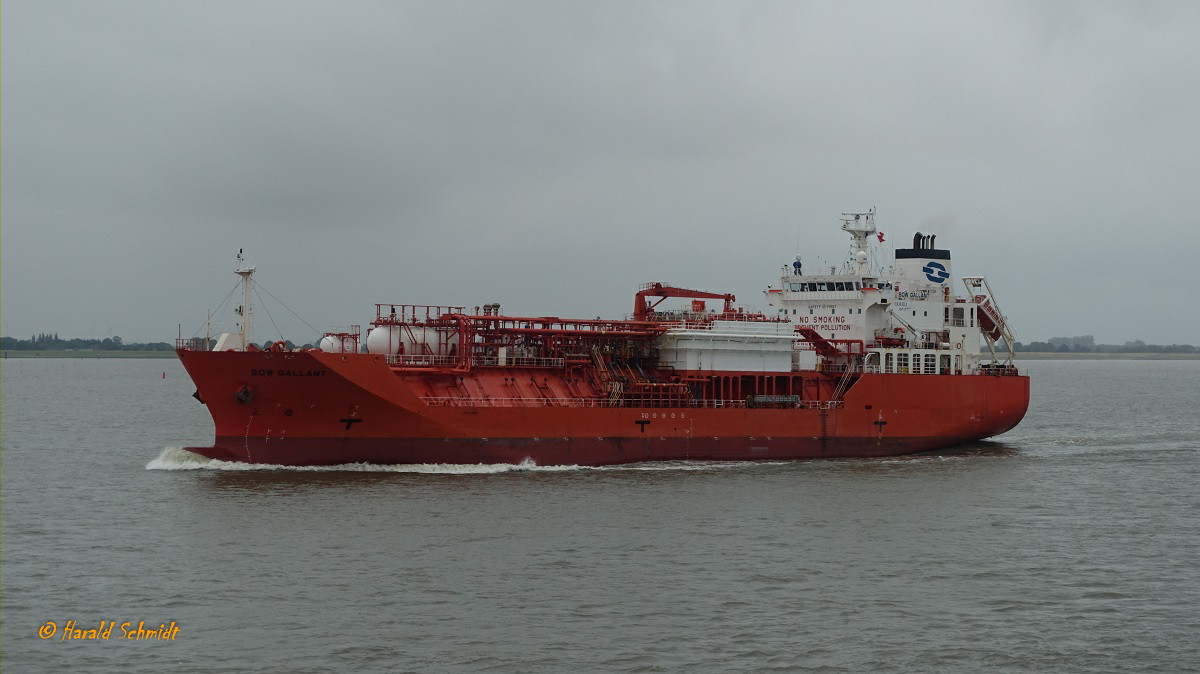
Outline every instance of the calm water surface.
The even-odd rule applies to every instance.
[[[161,672],[473,670],[515,671],[814,670],[831,671],[1198,671],[1200,655],[1200,361],[1036,361],[1022,364],[1034,375],[1032,407],[1023,424],[1004,436],[954,452],[886,460],[752,464],[665,464],[603,469],[430,466],[364,470],[256,470],[191,460],[175,448],[211,441],[211,422],[175,360],[3,360],[2,657],[8,671]],[[61,641],[68,619],[92,629],[102,620],[179,626],[174,640],[121,640]],[[37,631],[52,620],[56,635],[42,640]]]

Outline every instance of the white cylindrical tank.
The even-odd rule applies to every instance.
[[[458,329],[441,329],[429,327],[405,325],[403,326],[382,326],[370,329],[367,339],[368,353],[395,354],[401,350],[404,355],[448,355],[446,344],[450,345],[454,353],[458,351],[459,333]]]
[[[326,335],[321,340],[319,344],[321,351],[332,353],[337,353],[352,352],[353,348],[353,344],[352,340],[332,335]]]
[[[427,353],[424,347],[426,340],[426,328],[417,326],[404,326],[400,328],[400,336],[404,353],[408,355],[422,355]],[[436,341],[435,341],[431,350],[436,350]]]
[[[399,353],[402,341],[402,329],[397,326],[380,326],[369,329],[365,345],[367,353],[375,354],[394,355]]]
[[[459,334],[458,330],[449,328],[427,328],[425,334],[425,339],[430,352],[436,355],[446,356],[458,353]]]
[[[445,355],[441,331],[437,328],[431,327],[407,326],[401,328],[401,340],[406,354],[419,355]],[[450,339],[453,340],[458,331],[449,331]]]

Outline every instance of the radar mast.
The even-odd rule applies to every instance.
[[[850,234],[852,238],[850,256],[857,267],[857,275],[866,275],[868,258],[867,243],[869,238],[877,232],[874,220],[876,208],[872,207],[869,211],[860,213],[848,212],[842,212],[842,229]]]

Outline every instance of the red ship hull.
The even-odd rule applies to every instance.
[[[384,356],[320,352],[177,351],[216,423],[214,446],[186,448],[209,458],[261,464],[292,465],[478,463],[518,463],[529,460],[539,465],[598,465],[671,460],[765,460],[893,456],[952,446],[1004,433],[1022,420],[1029,401],[1029,379],[1015,374],[929,375],[863,373],[835,402],[830,402],[836,378],[816,372],[803,373],[817,384],[811,397],[794,407],[758,409],[730,401],[729,406],[635,406],[626,401],[616,404],[582,390],[577,380],[538,368],[480,368],[456,375],[418,373],[389,366]]]

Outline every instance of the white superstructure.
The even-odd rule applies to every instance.
[[[848,213],[841,226],[853,238],[849,258],[841,268],[826,273],[805,273],[799,257],[777,286],[765,291],[769,311],[794,325],[798,333],[831,341],[835,344],[862,341],[865,369],[888,373],[976,373],[981,367],[982,346],[986,344],[993,362],[997,360],[996,345],[1002,338],[1007,348],[1004,363],[1011,365],[1013,336],[983,276],[963,278],[968,296],[954,295],[950,250],[936,247],[936,235],[915,234],[911,248],[896,249],[891,266],[869,264],[884,238],[875,230],[874,209],[865,213]]]

